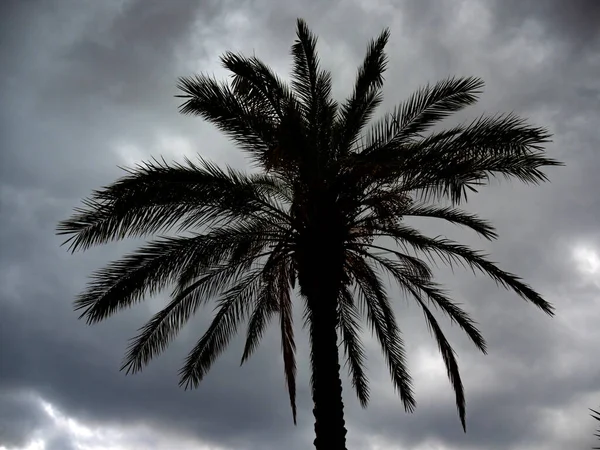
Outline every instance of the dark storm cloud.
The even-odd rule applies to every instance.
[[[0,31],[2,39],[1,109],[0,222],[0,389],[13,393],[0,396],[0,424],[8,423],[16,432],[0,437],[0,444],[21,442],[35,430],[48,427],[47,417],[19,392],[33,392],[90,427],[146,423],[160,432],[196,436],[202,441],[235,448],[305,448],[310,445],[312,430],[304,336],[300,336],[299,427],[292,427],[280,366],[279,346],[274,332],[247,367],[239,368],[239,341],[224,356],[197,392],[185,392],[177,387],[177,369],[210,315],[210,311],[190,326],[176,343],[142,374],[128,377],[117,371],[128,340],[152,313],[143,305],[91,329],[76,319],[70,303],[91,271],[134,247],[123,242],[85,254],[67,255],[53,235],[56,222],[66,216],[82,196],[122,175],[114,166],[124,163],[113,151],[119,141],[141,153],[134,160],[164,153],[155,133],[188,139],[193,149],[221,163],[241,160],[236,150],[199,120],[177,116],[176,77],[201,70],[218,71],[218,55],[225,49],[255,53],[286,76],[295,18],[303,15],[320,38],[323,65],[333,71],[337,95],[346,94],[367,42],[387,25],[392,27],[385,107],[390,108],[420,84],[457,73],[483,76],[488,87],[480,105],[460,117],[472,117],[482,112],[514,110],[548,126],[556,135],[551,154],[567,162],[567,167],[551,172],[552,184],[533,189],[507,186],[487,191],[469,207],[497,223],[501,236],[499,243],[487,244],[461,233],[461,240],[489,251],[507,269],[520,274],[556,303],[561,318],[549,320],[533,307],[479,278],[442,271],[439,277],[477,318],[490,344],[490,356],[480,356],[455,328],[448,332],[459,353],[468,397],[468,435],[461,434],[450,388],[442,371],[415,367],[419,410],[409,417],[394,397],[379,355],[369,359],[374,391],[371,409],[360,411],[348,388],[346,400],[350,442],[363,449],[375,439],[411,450],[433,438],[448,448],[523,450],[527,445],[556,450],[581,442],[573,435],[543,435],[543,411],[571,411],[581,424],[586,418],[587,399],[598,389],[599,366],[587,356],[594,352],[592,321],[598,318],[598,287],[583,283],[571,257],[571,246],[581,240],[598,246],[598,185],[598,61],[588,56],[595,50],[591,22],[598,9],[588,8],[581,30],[574,23],[586,2],[549,2],[546,10],[533,2],[498,2],[488,11],[488,3],[468,2],[440,4],[432,1],[378,2],[287,3],[259,0],[240,3],[135,1],[82,3],[66,0],[53,9],[44,2],[12,2]],[[413,361],[417,361],[421,350],[434,347],[417,310],[398,301],[399,315]],[[73,444],[67,435],[58,433],[46,447],[64,449]],[[530,31],[523,19],[530,17],[544,28],[543,36]],[[424,231],[454,236],[453,230],[425,224]],[[564,53],[565,44],[586,52]],[[586,430],[570,425],[583,436]]]
[[[588,50],[597,52],[600,38],[600,3],[594,0],[576,0],[570,1],[552,0],[541,2],[534,0],[498,0],[492,3],[496,6],[493,10],[498,30],[502,33],[513,33],[525,24],[529,20],[533,20],[543,28],[545,38],[552,40],[564,40],[571,47],[568,51],[577,50]]]
[[[0,444],[10,446],[19,447],[25,445],[34,432],[47,423],[47,419],[41,410],[34,396],[29,393],[16,390],[10,390],[3,387],[0,391]]]

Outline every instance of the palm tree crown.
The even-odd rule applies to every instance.
[[[395,388],[408,412],[416,407],[402,338],[383,279],[385,272],[422,308],[427,323],[436,340],[454,390],[460,419],[465,428],[465,397],[455,353],[431,309],[432,305],[460,326],[477,348],[485,353],[486,344],[474,321],[434,280],[428,258],[466,265],[483,273],[551,315],[553,307],[520,278],[497,267],[485,255],[449,239],[426,236],[404,222],[403,217],[431,217],[467,227],[489,240],[498,237],[490,223],[458,207],[492,177],[515,178],[529,184],[547,180],[541,168],[560,164],[544,155],[543,145],[549,141],[549,133],[512,114],[485,117],[442,131],[431,131],[433,125],[476,101],[484,83],[476,77],[452,78],[422,88],[381,119],[368,126],[382,100],[381,91],[387,60],[384,49],[390,35],[387,30],[370,43],[350,97],[339,106],[331,97],[331,74],[320,68],[315,37],[302,20],[298,20],[297,39],[292,48],[293,65],[290,85],[279,78],[260,59],[227,52],[220,61],[233,75],[227,84],[203,74],[179,80],[182,113],[200,116],[217,127],[250,156],[261,172],[252,174],[218,166],[203,159],[178,165],[156,160],[137,166],[116,182],[93,193],[73,215],[58,226],[73,251],[128,237],[160,236],[129,255],[94,273],[90,284],[75,303],[89,323],[97,323],[172,284],[171,301],[146,324],[132,341],[122,367],[128,372],[137,372],[165,348],[199,307],[216,298],[217,308],[212,324],[190,352],[180,373],[183,387],[197,387],[244,321],[248,323],[242,361],[246,361],[257,347],[268,324],[275,319],[280,330],[285,374],[295,421],[295,347],[291,295],[297,284],[305,306],[305,323],[310,327],[313,394],[317,410],[318,373],[328,360],[318,355],[316,341],[341,338],[352,384],[362,406],[367,406],[369,392],[360,322],[364,318],[380,344]],[[387,238],[397,245],[390,248],[378,238]],[[331,357],[337,365],[337,350]]]

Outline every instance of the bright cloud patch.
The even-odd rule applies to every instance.
[[[574,249],[573,256],[577,264],[577,267],[580,272],[587,275],[595,275],[599,273],[600,269],[600,257],[597,251],[593,247],[589,247],[581,245]]]

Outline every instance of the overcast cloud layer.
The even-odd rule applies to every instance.
[[[423,222],[425,232],[444,234],[490,252],[503,267],[521,275],[557,306],[557,316],[552,320],[489,281],[466,272],[439,270],[439,277],[476,318],[489,342],[489,356],[480,355],[456,330],[448,331],[457,349],[467,392],[468,434],[461,431],[443,364],[416,308],[398,300],[398,316],[406,338],[418,402],[417,413],[407,416],[393,391],[375,344],[368,365],[373,394],[369,410],[361,410],[348,386],[346,397],[349,448],[391,450],[554,450],[591,448],[594,424],[586,408],[600,406],[600,229],[600,156],[600,1],[479,0],[370,0],[282,2],[271,0],[221,1],[93,0],[7,1],[0,8],[0,424],[0,449],[101,450],[305,449],[312,444],[312,426],[306,339],[299,348],[299,426],[292,426],[275,334],[269,334],[251,362],[239,369],[240,342],[236,341],[196,392],[177,388],[177,370],[210,316],[210,310],[193,322],[169,350],[139,375],[127,377],[118,370],[128,340],[163,300],[156,298],[98,326],[89,327],[77,320],[71,303],[91,271],[135,247],[130,241],[69,256],[54,233],[55,226],[93,189],[108,184],[122,174],[117,165],[131,165],[158,155],[174,161],[198,153],[219,163],[245,167],[244,156],[206,123],[177,114],[176,77],[202,71],[224,76],[217,57],[226,50],[254,52],[284,76],[288,72],[296,16],[304,17],[319,36],[323,64],[333,72],[336,98],[347,94],[368,40],[389,25],[391,31],[384,109],[392,107],[418,86],[451,75],[477,75],[487,82],[481,102],[460,116],[516,111],[555,133],[549,152],[567,165],[548,172],[553,183],[534,188],[512,184],[486,189],[468,207],[496,223],[501,240],[490,244],[464,232]]]

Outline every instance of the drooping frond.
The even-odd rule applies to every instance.
[[[416,405],[412,388],[412,382],[408,372],[403,340],[400,335],[393,312],[382,281],[366,261],[350,252],[347,256],[348,269],[357,287],[360,309],[366,312],[366,318],[382,348],[394,387],[398,392],[406,410],[412,412]]]
[[[235,265],[230,263],[220,267],[216,267],[206,271],[206,274],[178,294],[174,296],[170,303],[152,317],[150,321],[140,329],[140,333],[132,339],[121,369],[125,370],[127,374],[140,371],[155,357],[168,347],[181,329],[196,312],[200,307],[237,280],[242,272],[241,264]]]
[[[467,335],[480,351],[487,353],[487,347],[484,339],[477,327],[475,322],[470,318],[468,314],[449,298],[430,277],[423,277],[411,270],[407,270],[405,265],[400,262],[394,261],[368,251],[358,249],[357,252],[362,256],[372,260],[378,264],[381,268],[391,274],[400,287],[408,294],[412,296],[414,292],[419,293],[419,296],[423,295],[438,308],[448,316],[452,323],[456,323]],[[373,247],[377,249],[380,247]]]
[[[496,239],[498,236],[493,225],[489,222],[480,218],[476,215],[456,208],[448,207],[442,207],[430,206],[423,204],[412,204],[403,210],[403,216],[427,217],[444,220],[451,223],[469,228],[488,240]]]
[[[348,286],[344,286],[340,294],[338,315],[341,338],[344,348],[346,359],[346,363],[349,373],[352,385],[362,407],[366,408],[368,404],[370,392],[364,366],[365,364],[365,351],[360,339],[360,315],[354,302],[353,295]]]
[[[292,305],[289,286],[289,272],[287,263],[280,263],[277,273],[275,293],[276,291],[280,321],[281,342],[284,365],[284,373],[288,391],[294,424],[296,424],[297,415],[296,402],[296,365],[295,354],[296,348],[294,336]]]
[[[423,235],[414,229],[403,225],[396,225],[378,229],[374,226],[374,235],[392,237],[399,246],[410,246],[419,251],[435,255],[451,265],[457,263],[475,270],[476,269],[487,275],[502,286],[515,292],[521,297],[537,306],[549,315],[553,315],[553,306],[545,300],[529,286],[521,281],[518,276],[502,270],[492,262],[486,259],[485,255],[466,246],[458,244],[450,240],[441,238],[431,238]]]
[[[410,254],[401,252],[397,250],[384,247],[368,242],[355,242],[348,245],[348,249],[353,251],[365,258],[373,259],[381,265],[380,261],[389,261],[389,259],[382,255],[387,254],[396,257],[396,267],[403,273],[410,274],[422,280],[430,280],[432,276],[432,272],[429,266],[422,260]],[[366,249],[377,250],[377,253],[369,253]],[[389,270],[386,266],[385,270]]]
[[[444,334],[435,317],[425,302],[423,296],[440,308],[455,322],[461,327],[481,351],[486,353],[486,344],[475,324],[462,309],[449,300],[437,286],[427,278],[423,279],[400,264],[387,258],[358,249],[355,252],[362,257],[373,260],[384,270],[388,271],[398,283],[400,287],[416,300],[423,310],[429,329],[434,334],[447,369],[448,375],[456,395],[456,403],[462,426],[466,431],[466,411],[464,391],[454,351]],[[376,246],[364,245],[368,247],[381,248]]]
[[[140,370],[149,363],[150,359],[164,350],[199,307],[225,289],[247,271],[261,258],[270,255],[271,251],[264,251],[266,246],[281,239],[276,233],[270,233],[263,223],[245,222],[213,231],[207,235],[207,242],[190,254],[185,262],[179,269],[176,288],[172,294],[172,301],[149,321],[132,340],[126,357],[121,369],[132,373]]]
[[[463,429],[466,433],[466,401],[458,365],[454,351],[434,316],[416,291],[412,294],[422,308],[425,316],[427,325],[437,341],[438,347],[444,361],[450,381],[455,392],[456,404]]]
[[[253,311],[249,319],[246,340],[240,366],[247,361],[257,348],[264,333],[272,317],[278,310],[278,306],[273,285],[265,282],[259,294]]]
[[[108,317],[119,310],[130,306],[147,295],[153,295],[170,283],[175,281],[178,272],[186,262],[207,240],[204,235],[191,238],[164,238],[153,242],[139,249],[134,253],[112,263],[92,274],[92,279],[83,293],[79,295],[75,303],[75,310],[83,310],[81,317],[86,317],[88,323],[95,323]]]
[[[111,263],[104,268],[95,272],[87,288],[78,298],[75,303],[76,310],[82,310],[81,317],[85,317],[89,323],[95,323],[110,316],[119,310],[128,307],[141,300],[147,295],[154,295],[171,283],[176,283],[182,272],[192,269],[201,271],[228,262],[238,262],[231,258],[251,240],[255,245],[253,254],[249,255],[250,262],[258,251],[270,243],[278,240],[280,236],[260,222],[248,222],[241,225],[235,225],[219,229],[212,232],[191,237],[166,237],[160,238],[141,247],[131,254]]]
[[[211,324],[208,329],[189,354],[183,367],[180,371],[180,385],[186,389],[198,386],[220,354],[224,351],[230,340],[235,334],[240,323],[246,318],[255,299],[260,286],[260,278],[263,272],[260,268],[248,272],[234,287],[226,291],[218,301],[218,308]]]

